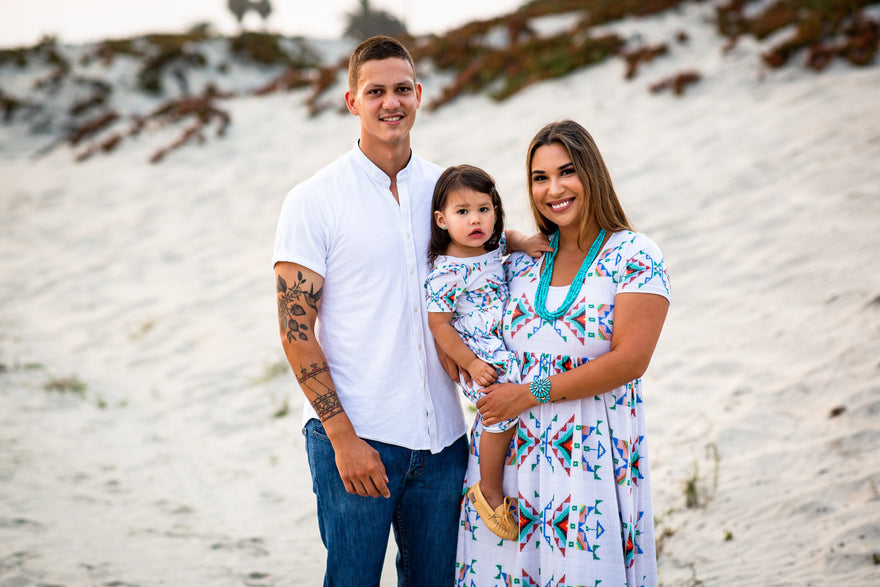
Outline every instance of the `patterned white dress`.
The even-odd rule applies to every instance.
[[[505,251],[504,238],[495,250],[476,257],[462,258],[447,256],[438,256],[425,282],[426,305],[429,312],[452,313],[452,325],[466,344],[482,361],[494,365],[499,371],[498,382],[520,383],[520,371],[515,355],[505,347],[501,329],[502,317],[509,295],[502,262]],[[466,396],[474,403],[483,395],[479,385],[469,386],[461,380],[461,387]],[[507,430],[514,424],[515,419],[486,428],[491,431]]]
[[[574,586],[656,586],[656,560],[641,381],[637,379],[605,394],[585,399],[543,404],[521,415],[504,470],[504,494],[518,496],[519,536],[515,541],[501,540],[486,528],[465,496],[463,504],[456,562],[456,585],[474,587],[509,586],[569,587]],[[616,293],[641,292],[669,297],[669,282],[661,250],[648,237],[627,230],[612,234],[588,273],[578,298],[562,318],[548,323],[533,308],[543,259],[514,253],[505,263],[511,296],[502,320],[505,342],[521,361],[523,383],[569,370],[610,351]],[[568,287],[550,287],[547,308],[557,310],[568,291]],[[464,488],[479,480],[478,461],[472,447]],[[471,447],[478,446],[481,429],[478,417],[472,430]]]

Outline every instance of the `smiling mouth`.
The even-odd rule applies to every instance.
[[[380,117],[380,120],[384,122],[397,122],[403,119],[403,115],[397,114],[399,115]]]
[[[555,211],[561,210],[569,206],[574,200],[573,198],[569,199],[560,202],[552,203],[548,204],[551,209]]]

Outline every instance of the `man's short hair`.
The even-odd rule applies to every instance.
[[[403,44],[391,37],[378,35],[369,38],[361,43],[353,52],[349,61],[349,88],[352,93],[356,92],[361,68],[366,61],[394,58],[405,59],[413,69],[413,75],[415,79],[415,69],[414,62],[410,54]]]

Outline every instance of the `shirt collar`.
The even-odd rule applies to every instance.
[[[373,180],[385,186],[390,186],[390,179],[386,173],[367,157],[359,147],[359,140],[356,140],[352,150],[353,158],[361,169]],[[398,173],[397,180],[405,180],[408,175],[413,164],[414,156],[410,149],[410,157],[406,166]]]

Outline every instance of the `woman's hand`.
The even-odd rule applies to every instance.
[[[493,384],[497,379],[497,372],[495,367],[479,359],[475,358],[467,367],[466,371],[467,371],[473,380],[483,387]]]
[[[503,383],[489,386],[481,390],[486,394],[476,404],[485,425],[492,425],[518,416],[538,404],[537,400],[529,390],[529,384],[520,384]]]

